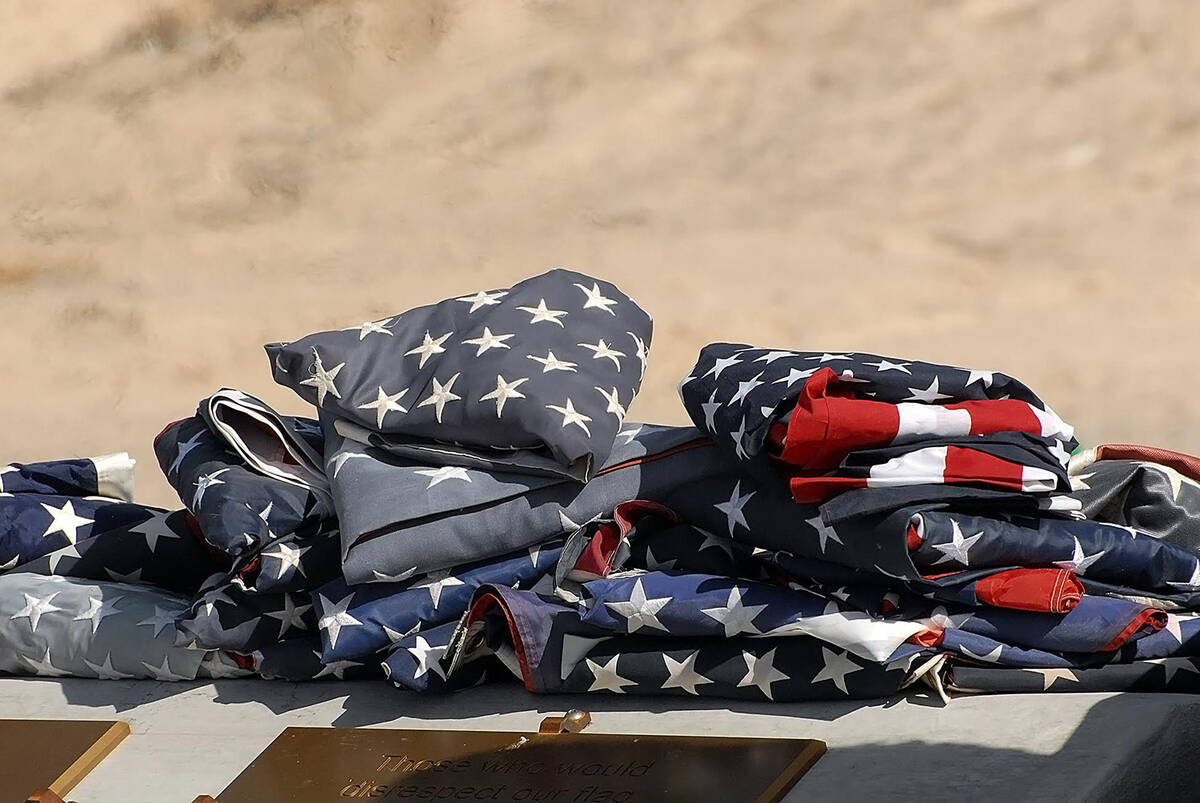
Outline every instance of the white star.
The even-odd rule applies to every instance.
[[[338,679],[344,679],[344,672],[348,669],[358,667],[364,665],[358,662],[345,660],[334,661],[324,665],[322,669],[313,678],[319,678],[325,676],[330,675]],[[320,653],[315,651],[316,656],[320,659]]]
[[[607,403],[606,412],[615,415],[619,424],[626,414],[626,409],[620,404],[619,399],[618,390],[614,387],[608,392],[600,387],[593,388],[600,393],[605,399]]]
[[[943,553],[942,557],[935,561],[934,565],[953,560],[965,567],[969,566],[969,550],[983,535],[982,531],[972,536],[965,538],[957,521],[951,519],[952,533],[952,542],[944,544],[932,544],[933,548]]]
[[[713,505],[727,516],[727,524],[730,536],[734,535],[736,526],[740,525],[749,530],[748,524],[744,516],[743,509],[749,501],[757,492],[753,491],[744,496],[740,496],[740,480],[737,480],[729,501]]]
[[[497,382],[496,389],[482,396],[478,401],[496,400],[496,414],[498,418],[502,415],[503,406],[508,399],[513,398],[524,399],[525,395],[516,389],[523,383],[528,381],[528,377],[515,379],[511,383],[506,381],[501,375],[497,374]]]
[[[122,574],[110,569],[104,569],[110,579],[116,582],[130,584],[137,584],[141,582],[142,568],[140,567],[132,572],[127,574]]]
[[[428,573],[425,582],[412,586],[412,588],[428,588],[434,609],[439,608],[441,594],[446,587],[466,585],[463,581],[452,575],[449,569]]]
[[[106,653],[105,658],[102,664],[96,664],[84,659],[84,664],[95,673],[98,679],[114,680],[125,679],[133,679],[135,675],[123,673],[114,669],[111,662],[111,653]]]
[[[591,418],[576,411],[570,398],[566,398],[565,407],[554,405],[545,405],[545,407],[559,413],[563,416],[563,421],[562,428],[566,428],[569,424],[574,424],[578,426],[590,437],[590,431],[586,424],[588,422],[592,422]]]
[[[1199,616],[1194,614],[1188,615],[1183,615],[1166,613],[1167,622],[1163,630],[1171,634],[1175,640],[1182,645],[1184,640],[1181,630],[1181,622],[1185,620],[1193,621]]]
[[[553,352],[548,350],[546,358],[539,357],[532,355],[528,355],[528,359],[541,363],[543,366],[543,373],[558,370],[574,372],[577,365],[577,363],[557,359]]]
[[[543,321],[556,323],[561,327],[565,328],[565,325],[558,319],[567,315],[567,311],[560,311],[547,308],[544,298],[539,300],[537,308],[521,306],[516,308],[532,315],[530,325]]]
[[[157,638],[165,627],[175,627],[176,615],[171,611],[155,605],[153,616],[137,623],[137,625],[150,625],[153,629],[153,637]]]
[[[1061,679],[1077,683],[1078,679],[1072,670],[1068,669],[1031,669],[1023,671],[1029,671],[1036,672],[1042,675],[1044,687],[1043,690],[1049,690],[1056,680]]]
[[[771,350],[752,361],[755,362],[764,362],[769,365],[776,360],[786,357],[794,356],[794,352],[788,351]]]
[[[965,384],[965,388],[978,381],[982,383],[986,389],[992,387],[994,380],[994,372],[988,371],[968,370],[969,375]]]
[[[711,375],[716,379],[719,379],[720,374],[727,368],[739,362],[736,356],[725,358],[716,358],[713,367],[700,378],[705,378]]]
[[[426,488],[429,489],[445,481],[452,479],[462,480],[471,483],[472,481],[465,468],[456,466],[444,466],[436,469],[427,469],[415,470],[414,473],[423,476],[431,478]]]
[[[1072,572],[1079,576],[1083,576],[1091,565],[1105,554],[1107,550],[1101,550],[1094,554],[1085,556],[1084,551],[1078,538],[1073,538],[1074,542],[1074,549],[1072,559],[1061,561],[1054,561],[1055,565]]]
[[[218,479],[219,476],[229,471],[229,468],[224,468],[206,475],[201,475],[195,483],[196,487],[193,496],[192,511],[198,510],[202,502],[203,497],[207,489],[214,486],[225,484],[223,480]]]
[[[715,413],[724,405],[720,402],[715,401],[718,390],[714,388],[709,400],[700,404],[704,415],[706,429],[710,432],[714,432],[715,426]]]
[[[702,552],[706,549],[715,547],[721,550],[732,559],[732,548],[728,539],[721,538],[705,530],[695,528],[704,535],[703,540],[697,549],[697,553]]]
[[[866,362],[865,365],[876,367],[878,372],[882,373],[888,371],[899,371],[911,375],[911,373],[908,369],[912,362],[892,362],[885,359],[881,358],[879,362],[875,363]]]
[[[417,566],[412,567],[394,575],[389,575],[372,569],[373,580],[370,582],[385,583],[394,583],[403,581],[413,577],[416,573]]]
[[[435,354],[443,353],[447,350],[442,348],[442,344],[455,333],[452,331],[448,332],[435,339],[432,338],[428,329],[424,335],[423,341],[421,345],[407,351],[404,356],[415,355],[420,355],[418,366],[419,369],[423,368],[428,359]]]
[[[748,457],[748,453],[744,449],[744,441],[746,433],[746,421],[744,416],[737,429],[730,433],[735,443],[735,455],[739,458],[744,459]]]
[[[849,355],[841,354],[836,354],[824,353],[818,356],[811,356],[804,358],[807,360],[817,360],[822,363],[829,361],[840,360],[849,360],[853,359]]]
[[[471,307],[467,313],[472,314],[483,306],[496,305],[500,303],[498,299],[508,294],[507,291],[502,291],[490,292],[480,291],[472,296],[468,296],[457,298],[454,300],[466,303],[470,303]]]
[[[637,425],[637,426],[622,430],[617,433],[626,439],[622,442],[627,445],[631,444],[636,437],[642,432],[642,425]]]
[[[59,592],[52,593],[49,597],[40,598],[21,592],[25,599],[25,607],[10,616],[10,621],[14,621],[19,618],[26,618],[30,619],[31,632],[36,631],[42,615],[53,612],[63,611],[64,609],[51,604]]]
[[[313,370],[313,376],[301,381],[300,384],[315,387],[317,392],[317,406],[322,407],[327,394],[332,394],[335,398],[340,399],[340,393],[337,389],[335,383],[336,376],[344,366],[344,362],[337,365],[331,369],[325,370],[319,354],[314,347],[313,352],[314,361]]]
[[[593,359],[610,359],[614,364],[617,370],[621,371],[621,366],[619,358],[626,356],[623,352],[617,351],[609,347],[603,339],[599,339],[595,345],[584,343],[577,344],[578,346],[589,350],[593,352]]]
[[[356,409],[372,409],[376,410],[377,429],[382,429],[387,413],[394,411],[404,413],[408,412],[406,408],[397,402],[410,390],[406,387],[394,394],[387,394],[382,387],[378,385],[377,397],[374,401],[358,405]]]
[[[975,653],[965,646],[961,648],[963,655],[978,661],[992,663],[999,661],[1002,651],[1002,645],[997,645],[994,649],[984,654],[979,654]]]
[[[156,552],[157,545],[159,538],[178,539],[182,537],[167,525],[167,520],[170,514],[169,512],[154,516],[129,529],[129,533],[144,536],[147,547],[151,553]]]
[[[376,333],[388,336],[394,336],[393,332],[382,325],[377,321],[368,321],[355,326],[345,328],[341,331],[359,330],[359,338],[360,343],[368,334]]]
[[[929,387],[924,389],[908,387],[908,391],[913,395],[902,400],[930,403],[935,403],[940,400],[953,398],[951,396],[939,393],[939,378],[935,375]]]
[[[51,520],[42,537],[48,536],[54,533],[60,533],[64,535],[69,543],[73,545],[77,543],[78,535],[77,531],[79,527],[92,524],[94,520],[76,515],[71,501],[67,500],[61,508],[54,508],[51,504],[41,503],[42,508],[50,515]]]
[[[300,575],[305,576],[305,572],[301,562],[302,555],[311,548],[310,546],[296,547],[278,541],[271,547],[271,551],[264,551],[260,554],[263,559],[270,558],[278,561],[278,567],[275,573],[275,580],[282,580],[285,574],[289,574],[293,570],[297,571]]]
[[[501,349],[508,349],[512,348],[503,341],[514,337],[514,334],[508,334],[494,335],[489,328],[485,326],[482,335],[476,338],[464,340],[462,344],[479,346],[475,356],[480,357],[487,351],[494,348]]]
[[[610,307],[619,303],[615,300],[609,299],[603,296],[597,282],[593,282],[593,286],[590,290],[583,285],[578,283],[573,284],[588,296],[583,308],[597,308],[602,310],[608,312],[615,317],[615,313]]]
[[[683,688],[688,694],[697,695],[696,686],[714,682],[695,671],[695,661],[698,655],[698,651],[692,651],[688,657],[682,661],[676,661],[664,652],[662,655],[666,668],[669,673],[669,678],[665,680],[661,688],[665,690],[669,688]]]
[[[1200,672],[1192,661],[1186,657],[1166,657],[1168,658],[1146,659],[1147,663],[1159,664],[1163,666],[1165,673],[1164,681],[1169,685],[1177,671],[1182,670],[1200,674]]]
[[[804,521],[816,530],[819,540],[819,545],[820,551],[824,554],[826,550],[827,541],[832,540],[844,546],[844,544],[834,530],[826,525],[822,519],[819,511],[811,518]]]
[[[801,379],[805,379],[813,375],[817,369],[810,369],[802,370],[790,368],[787,376],[773,381],[773,384],[785,383],[789,389],[793,384]]]
[[[945,607],[941,605],[936,605],[928,618],[937,626],[944,630],[949,629],[961,629],[963,625],[974,617],[974,613],[970,612],[950,615]]]
[[[151,664],[147,662],[141,662],[143,667],[158,681],[182,681],[193,680],[191,676],[175,674],[170,668],[169,663],[169,656],[164,655],[161,665],[157,666]]]
[[[336,648],[336,643],[343,627],[361,626],[363,623],[348,613],[348,609],[354,596],[352,592],[336,603],[320,594],[317,594],[318,600],[328,612],[321,616],[318,622],[318,627],[324,631],[328,631],[331,650]]]
[[[429,397],[419,403],[418,407],[434,405],[436,421],[442,423],[442,414],[445,404],[463,398],[451,391],[453,384],[459,377],[461,373],[455,373],[443,386],[435,376],[432,380],[434,388]]]
[[[613,655],[605,664],[601,664],[589,658],[585,660],[586,667],[592,672],[594,680],[588,689],[589,692],[600,690],[605,690],[617,693],[624,693],[624,686],[637,686],[636,682],[621,677],[618,673],[618,655]]]
[[[117,596],[107,600],[97,597],[89,597],[89,608],[74,617],[72,621],[84,621],[89,622],[93,635],[97,632],[99,626],[104,618],[117,613],[115,606],[117,602],[125,597]]]
[[[278,619],[280,622],[279,639],[283,639],[284,635],[290,628],[307,629],[303,619],[303,614],[312,607],[311,604],[295,605],[291,594],[283,594],[283,609],[279,611],[263,613],[265,617]]]
[[[657,618],[657,613],[673,599],[671,597],[647,599],[642,585],[642,581],[639,577],[635,582],[629,601],[622,602],[605,602],[605,606],[616,613],[626,618],[627,633],[633,633],[644,627],[651,627],[665,632],[669,629],[664,627]]]
[[[422,677],[431,670],[445,681],[446,677],[445,671],[442,667],[440,661],[447,648],[446,646],[431,646],[423,636],[416,635],[416,646],[405,648],[416,659],[418,665],[414,675],[414,680]]]
[[[27,656],[21,656],[23,660],[27,663],[35,670],[35,674],[41,676],[60,677],[69,675],[72,673],[61,670],[54,666],[51,659],[49,646],[47,646],[43,657],[40,661],[36,661]]]
[[[748,393],[763,384],[760,380],[763,372],[761,372],[749,380],[743,381],[739,381],[737,390],[729,401],[730,405],[737,403],[745,399]]]
[[[735,585],[731,588],[727,603],[723,607],[704,609],[700,611],[723,625],[726,639],[740,634],[761,635],[761,631],[753,625],[753,621],[768,605],[743,605],[741,588]]]
[[[821,647],[824,666],[811,681],[815,684],[827,680],[832,680],[835,686],[841,690],[844,695],[849,693],[845,680],[846,676],[865,668],[854,662],[845,651],[840,654],[825,647]]]
[[[677,559],[673,559],[666,561],[661,561],[654,556],[648,544],[645,551],[645,564],[648,570],[667,570],[665,571],[675,570]]]
[[[635,357],[639,360],[640,366],[640,376],[644,376],[647,364],[649,353],[645,343],[642,339],[632,332],[625,332],[635,341]]]
[[[202,429],[197,432],[188,440],[177,444],[177,454],[167,471],[168,475],[177,472],[180,467],[182,461],[187,454],[199,445],[201,440],[208,430]]]
[[[1191,590],[1200,590],[1200,560],[1198,560],[1188,581],[1180,582],[1168,581],[1168,584],[1174,586]]]
[[[1167,479],[1172,490],[1172,498],[1177,502],[1183,485],[1186,484],[1192,487],[1200,488],[1200,483],[1189,477],[1185,476],[1175,469],[1165,465],[1141,461],[1138,465],[1159,471]],[[1094,474],[1080,475],[1080,479],[1093,476]]]
[[[773,699],[771,684],[780,681],[790,680],[789,676],[776,669],[773,665],[776,649],[773,648],[760,657],[744,652],[742,654],[747,666],[747,674],[737,683],[738,687],[755,686],[762,692],[767,699]]]
[[[334,457],[329,464],[332,469],[332,477],[336,478],[340,472],[345,463],[354,458],[368,458],[368,456],[362,453],[352,452],[342,452]]]
[[[19,552],[16,556],[15,554],[12,559],[5,563],[0,565],[0,574],[16,567],[18,561],[20,557]],[[54,567],[52,566],[50,571],[54,572]]]

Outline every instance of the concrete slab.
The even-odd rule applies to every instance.
[[[603,696],[533,696],[514,686],[487,687],[444,698],[418,697],[375,682],[289,684],[257,680],[224,680],[208,683],[171,683],[0,678],[0,717],[125,719],[133,733],[71,793],[78,803],[190,801],[196,794],[220,792],[284,727],[295,725],[535,731],[542,718],[578,706],[593,712],[592,732],[807,737],[826,740],[830,750],[790,794],[788,800],[919,800],[927,801],[1200,799],[1200,776],[1191,771],[1193,746],[1200,743],[1200,698],[1181,695],[1018,695],[957,698],[947,707],[916,696],[872,703],[780,704]]]

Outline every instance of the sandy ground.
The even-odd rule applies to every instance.
[[[301,400],[271,382],[260,344],[376,317],[563,265],[613,279],[656,316],[655,344],[635,418],[681,423],[675,387],[704,343],[720,339],[810,349],[856,349],[1003,370],[1026,380],[1078,428],[1083,441],[1130,440],[1200,452],[1196,311],[1200,301],[1200,47],[1200,15],[1184,2],[743,2],[671,3],[232,0],[151,3],[128,0],[0,0],[0,458],[5,462],[128,450],[139,458],[142,498],[172,503],[149,448],[152,436],[221,385],[243,388],[292,413],[305,411]]]

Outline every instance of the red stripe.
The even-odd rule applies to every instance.
[[[794,500],[801,503],[812,503],[823,502],[843,492],[867,487],[867,478],[833,477],[823,477],[792,477],[789,482],[792,495]]]
[[[1084,593],[1083,586],[1072,572],[1063,569],[1035,568],[1023,568],[998,572],[976,581],[975,594],[978,601],[989,606],[1039,612],[1066,613],[1076,606]]]
[[[964,447],[948,446],[944,476],[944,483],[955,483],[985,482],[991,484],[1018,490],[1022,489],[1022,479],[1023,467],[1019,464],[998,458],[987,453]]]
[[[1006,431],[1020,431],[1038,435],[1042,434],[1042,424],[1027,402],[1011,400],[1000,400],[970,401],[945,405],[946,409],[969,411],[971,418],[971,429],[970,434],[975,435]]]
[[[890,444],[895,438],[899,425],[899,412],[893,404],[854,398],[853,393],[832,369],[825,367],[806,380],[790,416],[780,458],[783,462],[812,471],[822,471],[832,469],[851,451]]]
[[[1111,641],[1099,650],[1103,652],[1114,651],[1121,647],[1136,633],[1144,627],[1149,626],[1154,633],[1160,630],[1167,624],[1167,615],[1163,610],[1149,608],[1142,611]]]

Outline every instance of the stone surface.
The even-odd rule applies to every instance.
[[[1069,800],[1198,799],[1200,781],[1190,769],[1190,746],[1200,741],[1200,699],[1181,695],[1020,695],[955,698],[948,707],[919,696],[865,703],[771,705],[721,701],[603,696],[532,697],[517,686],[483,688],[446,698],[423,698],[393,690],[380,682],[288,684],[254,680],[224,680],[211,683],[0,679],[0,717],[126,719],[133,734],[79,784],[70,796],[80,802],[189,800],[202,793],[217,794],[286,726],[454,728],[535,732],[542,718],[577,707],[593,712],[591,732],[808,737],[826,740],[830,750],[790,794],[787,800]]]

